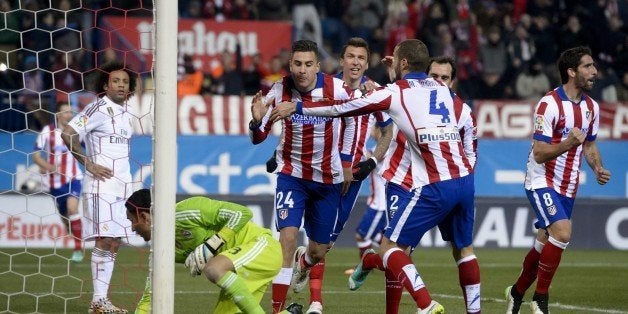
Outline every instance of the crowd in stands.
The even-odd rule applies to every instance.
[[[331,73],[338,71],[337,62],[342,46],[350,37],[357,36],[367,39],[372,49],[372,60],[367,75],[380,83],[388,82],[387,73],[378,62],[382,56],[391,55],[393,47],[401,41],[410,38],[419,38],[427,44],[431,55],[452,57],[457,61],[458,79],[456,90],[464,99],[510,99],[533,100],[539,98],[547,91],[561,83],[555,63],[560,52],[569,47],[584,45],[591,47],[596,58],[598,70],[598,79],[591,94],[595,99],[608,102],[627,101],[628,81],[628,2],[619,0],[526,0],[510,1],[488,0],[353,0],[334,1],[314,0],[292,0],[287,7],[280,0],[183,0],[179,2],[180,17],[212,18],[218,20],[289,20],[293,22],[295,38],[304,38],[316,41],[321,46],[322,70]],[[283,71],[278,71],[277,65],[255,63],[243,66],[234,61],[238,56],[232,55],[230,65],[224,55],[220,60],[224,67],[240,73],[240,78],[233,74],[226,80],[206,73],[206,84],[219,86],[202,89],[206,92],[232,94],[223,85],[235,80],[246,86],[234,94],[250,93],[266,86],[287,70],[287,59],[277,54],[271,63],[283,61]]]
[[[628,1],[618,0],[324,0],[179,0],[179,17],[184,18],[213,19],[217,21],[234,20],[268,20],[293,22],[293,39],[312,39],[321,46],[322,70],[329,73],[337,73],[339,54],[345,42],[353,36],[363,37],[370,43],[372,54],[367,75],[382,85],[388,82],[387,70],[378,62],[383,56],[392,54],[392,48],[401,41],[410,38],[419,38],[427,44],[431,55],[453,57],[457,64],[457,84],[455,88],[460,96],[472,103],[473,99],[510,99],[535,100],[560,83],[555,63],[559,53],[570,46],[585,45],[592,48],[597,63],[598,77],[591,96],[603,102],[628,101]],[[129,12],[152,15],[152,2],[123,0],[115,1],[123,10],[110,8],[109,1],[93,0],[0,0],[0,62],[9,64],[10,71],[0,71],[0,90],[17,90],[25,88],[42,96],[54,89],[68,93],[79,90],[90,90],[90,73],[109,60],[123,57],[123,50],[110,46],[109,38],[92,25],[96,19],[109,15],[123,15]],[[244,63],[240,51],[224,51],[209,64],[201,64],[191,56],[180,56],[179,95],[192,94],[250,95],[261,89],[268,89],[275,80],[288,73],[289,51],[283,48],[265,62],[259,54]],[[44,107],[39,100],[30,102],[28,96],[18,101]],[[149,73],[149,64],[142,72]]]

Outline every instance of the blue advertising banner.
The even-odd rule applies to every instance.
[[[178,140],[178,171],[177,194],[216,194],[253,195],[274,193],[275,176],[266,172],[265,162],[271,156],[278,141],[277,137],[272,136],[259,145],[252,145],[247,136],[191,136],[179,135]],[[528,153],[530,149],[530,140],[512,140],[480,139],[478,149],[479,156],[475,175],[477,196],[519,197],[523,196],[523,183]],[[628,168],[625,162],[628,151],[628,144],[624,141],[599,141],[598,146],[601,152],[604,166],[612,172],[611,182],[604,186],[597,185],[594,175],[587,164],[582,167],[581,185],[578,192],[579,197],[594,197],[623,198],[628,197]],[[28,133],[23,134],[0,134],[0,191],[18,190],[28,178],[39,177],[37,168],[30,157],[35,139],[35,135]],[[150,184],[150,162],[152,158],[151,138],[147,136],[134,136],[131,141],[131,166],[135,182],[143,181],[146,187]],[[363,194],[368,192],[365,183]]]

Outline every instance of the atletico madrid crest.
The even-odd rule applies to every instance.
[[[288,216],[288,210],[286,209],[280,209],[279,212],[279,218],[283,220],[287,218]]]

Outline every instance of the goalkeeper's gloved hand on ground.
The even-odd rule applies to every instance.
[[[377,164],[377,159],[374,157],[370,157],[370,158],[364,161],[358,163],[357,166],[358,170],[353,174],[355,180],[363,180],[368,177],[372,170],[376,168]]]
[[[224,240],[218,235],[216,234],[195,248],[187,257],[184,265],[189,269],[191,276],[195,277],[201,274],[203,271],[207,262],[210,259],[215,256],[224,243]]]
[[[272,173],[277,169],[278,165],[276,159],[275,153],[273,153],[272,157],[267,160],[266,165],[266,170],[268,173]]]

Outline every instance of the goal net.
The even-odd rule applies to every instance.
[[[120,62],[137,77],[137,90],[125,103],[131,118],[132,128],[130,162],[133,190],[150,187],[152,171],[153,95],[153,23],[128,23],[136,19],[153,21],[153,1],[0,0],[0,312],[25,313],[35,312],[64,313],[86,312],[92,299],[92,272],[90,262],[94,241],[76,241],[78,235],[72,231],[94,227],[80,197],[73,197],[76,191],[73,179],[79,180],[83,166],[73,170],[71,156],[55,131],[67,118],[73,116],[99,97],[97,78],[103,65],[114,60]],[[109,289],[109,297],[115,305],[132,312],[144,290],[145,278],[149,272],[148,259],[150,244],[137,236],[131,236],[118,253]],[[57,190],[57,184],[69,184],[68,191]],[[78,216],[71,214],[73,208],[78,209]],[[73,198],[81,204],[72,204]]]

